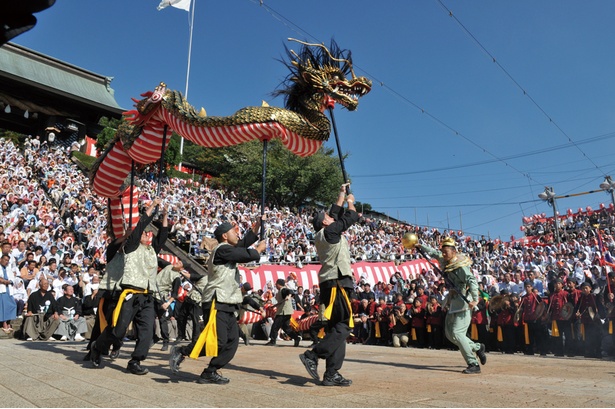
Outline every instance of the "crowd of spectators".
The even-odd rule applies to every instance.
[[[65,296],[64,285],[74,287],[75,296],[81,299],[90,295],[106,263],[105,254],[108,241],[106,200],[92,193],[87,175],[71,160],[70,148],[54,147],[30,136],[20,148],[7,139],[0,140],[0,240],[11,258],[11,264],[16,270],[15,297],[24,305],[31,294],[39,289],[41,279],[48,280],[55,299]],[[472,270],[490,297],[505,291],[523,294],[523,282],[529,278],[541,282],[540,295],[548,295],[556,278],[590,283],[599,291],[605,289],[607,273],[612,270],[603,261],[615,251],[615,215],[612,206],[595,211],[568,215],[562,225],[561,243],[557,243],[547,222],[544,229],[531,230],[541,240],[504,242],[498,239],[465,236],[462,232],[444,231],[365,216],[347,232],[353,262],[363,261],[399,263],[419,257],[402,246],[401,239],[405,232],[415,232],[423,243],[436,247],[443,236],[453,236],[459,244],[459,251],[469,254],[473,261]],[[241,231],[247,230],[260,215],[259,203],[243,203],[229,192],[189,180],[173,179],[160,182],[151,177],[136,178],[141,204],[147,204],[155,194],[162,197],[169,211],[170,237],[196,257],[205,252],[204,243],[221,221],[235,222]],[[446,291],[439,276],[432,270],[426,270],[413,282],[396,275],[388,282],[370,283],[374,286],[366,290],[364,279],[358,282],[355,304],[357,324],[354,335],[359,342],[394,344],[398,342],[386,334],[401,322],[394,317],[400,311],[391,307],[404,304],[402,316],[412,317],[415,300],[419,297],[425,312],[432,297],[440,305]],[[266,208],[268,247],[260,263],[281,263],[299,266],[318,262],[312,239],[310,208],[295,209]],[[385,314],[391,318],[376,331],[374,314]],[[257,289],[265,301],[272,298],[276,287]],[[300,289],[301,305],[304,294],[314,305],[315,289]],[[421,345],[430,346],[426,337]]]

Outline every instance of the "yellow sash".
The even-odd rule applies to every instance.
[[[100,298],[98,307],[97,312],[99,319],[99,324],[100,332],[102,333],[107,326],[108,325],[103,310],[104,298],[102,297]]]
[[[587,340],[585,338],[585,327],[583,323],[581,323],[580,330],[581,336],[583,341]]]
[[[610,320],[609,323],[609,327],[608,332],[609,334],[613,334],[613,320]]]
[[[471,334],[470,338],[475,341],[479,340],[478,339],[478,332],[477,325],[476,323],[472,323],[471,326]]]
[[[431,324],[427,324],[427,333],[431,333],[432,331],[432,329]]]
[[[375,326],[375,337],[377,338],[381,338],[380,323],[381,322],[376,321]]]
[[[117,304],[113,312],[113,316],[112,325],[115,327],[117,324],[118,319],[120,314],[122,305],[125,299],[128,294],[147,294],[147,290],[125,289],[124,289],[121,294]]]
[[[189,357],[197,360],[205,345],[205,356],[216,357],[218,356],[218,343],[216,319],[217,311],[215,307],[215,298],[212,303],[208,322],[204,329],[201,333],[194,347],[189,356]]]
[[[417,337],[415,328],[413,327],[411,331],[411,338],[413,341],[417,341]]]
[[[296,332],[299,332],[299,322],[293,317],[295,316],[291,316],[289,325],[290,325],[292,329]]]
[[[497,341],[499,342],[503,342],[503,335],[501,326],[498,326],[497,329]]]
[[[530,344],[529,333],[529,327],[527,323],[524,323],[524,330],[525,344],[528,345]]]
[[[560,336],[558,326],[556,321],[554,319],[552,322],[551,335],[554,337],[558,337]]]
[[[317,337],[321,339],[324,338],[325,334],[325,330],[324,327],[320,329],[317,335]]]
[[[330,300],[329,304],[325,310],[324,317],[328,320],[330,320],[332,314],[334,302],[337,294],[337,286],[332,288]],[[352,309],[350,301],[344,288],[340,288],[341,293],[345,300],[350,314],[349,323],[349,328],[354,328],[354,323],[352,315]]]

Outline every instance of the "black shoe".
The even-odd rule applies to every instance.
[[[352,381],[343,377],[338,371],[334,375],[330,376],[325,373],[322,383],[323,386],[350,386],[352,383]]]
[[[276,346],[276,342],[272,340],[271,340],[265,344],[263,345],[268,346]]]
[[[127,368],[132,374],[139,375],[144,375],[148,373],[149,372],[147,368],[142,367],[139,362],[140,361],[129,361]]]
[[[182,353],[180,347],[178,346],[173,346],[170,353],[169,358],[169,364],[171,369],[173,373],[178,373],[180,364],[184,361],[185,357]]]
[[[168,342],[164,342],[161,348],[161,351],[167,351],[168,349]]]
[[[464,374],[477,374],[481,373],[481,369],[480,369],[479,365],[469,365],[469,366],[461,372]]]
[[[485,345],[481,343],[478,351],[476,351],[476,353],[480,361],[481,365],[485,365],[487,361],[487,357],[485,353]]]
[[[302,341],[302,337],[300,335],[296,335],[298,336],[294,339],[294,347],[298,347],[301,341]]]
[[[111,350],[110,354],[109,355],[110,359],[113,360],[117,359],[119,357],[120,349],[118,348],[119,349],[115,349]]]
[[[301,361],[304,365],[309,375],[315,380],[319,380],[319,376],[317,370],[318,363],[318,359],[313,352],[307,351],[304,353],[299,355]]]
[[[216,371],[212,372],[203,372],[200,376],[197,381],[200,384],[212,383],[217,384],[223,385],[224,384],[228,384],[230,381],[230,379],[222,376]]]
[[[93,366],[97,368],[101,366],[101,353],[97,350],[96,345],[96,341],[94,341],[91,346],[91,349],[89,354],[90,356],[90,360]]]

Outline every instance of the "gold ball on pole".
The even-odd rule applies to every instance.
[[[406,233],[402,238],[402,244],[406,249],[410,249],[414,248],[419,241],[418,237],[416,234],[412,233]]]

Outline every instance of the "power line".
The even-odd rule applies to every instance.
[[[517,168],[491,152],[448,124],[398,92],[389,87],[375,76],[363,69],[358,65],[354,64],[354,67],[364,72],[383,87],[419,111],[457,136],[463,139],[484,153],[494,158],[494,162],[500,162],[511,169],[527,178],[529,178],[538,184],[544,184],[534,179],[527,173]],[[282,15],[261,1],[259,1],[259,5],[269,12],[273,17],[282,22],[293,31],[300,34],[304,34],[318,42],[319,40],[304,30],[298,25]],[[255,3],[255,0],[249,0]]]
[[[465,26],[453,13],[453,12],[444,5],[441,0],[436,0],[436,1],[461,28],[474,42],[485,54],[491,58],[492,62],[496,64],[499,69],[513,82],[516,87],[520,89],[523,93],[533,104],[549,121],[552,124],[565,136],[569,143],[573,145],[586,159],[594,165],[596,169],[603,173],[603,177],[607,174],[591,159],[585,153],[546,111],[538,103],[505,68],[483,45]]]
[[[405,172],[382,174],[375,174],[353,175],[353,179],[357,178],[380,177],[400,176],[414,174],[443,171],[452,170],[488,164],[498,162],[496,158],[495,160],[489,160],[469,163],[458,165],[451,165],[451,166]],[[504,160],[517,159],[545,153],[553,152],[559,150],[569,148],[569,144],[555,146],[503,157]],[[610,133],[589,138],[578,143],[580,144],[585,144],[600,141],[604,139],[615,137],[615,132]]]

